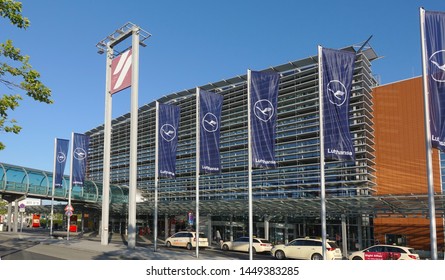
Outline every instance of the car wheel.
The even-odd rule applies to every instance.
[[[323,260],[323,259],[322,255],[321,255],[317,253],[316,253],[312,255],[311,260]]]
[[[252,254],[256,254],[256,250],[255,247],[252,247]]]
[[[171,243],[169,241],[166,243],[166,247],[170,248],[171,247]]]
[[[354,256],[352,260],[363,260],[361,257],[357,256],[355,256],[355,258]]]
[[[285,253],[281,250],[279,250],[275,252],[275,255],[276,259],[281,260],[285,259],[286,257],[285,258]]]
[[[189,251],[190,250],[192,249],[192,244],[191,243],[187,243],[186,247]]]
[[[225,243],[222,247],[223,252],[224,251],[228,251],[229,249],[228,245],[226,244]]]

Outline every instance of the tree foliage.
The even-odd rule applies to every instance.
[[[8,114],[11,110],[15,110],[19,105],[23,97],[20,92],[26,92],[26,95],[37,101],[49,104],[53,103],[51,96],[51,90],[40,81],[40,73],[34,69],[29,62],[29,56],[22,54],[19,48],[14,47],[13,43],[10,39],[5,42],[0,44],[0,91],[8,90],[8,93],[4,92],[0,92],[2,96],[0,99],[0,133],[13,133],[18,134],[21,129],[16,120],[8,118]],[[20,29],[25,29],[30,26],[30,20],[22,15],[22,3],[14,0],[0,0],[0,17],[9,19],[10,23]],[[4,144],[0,142],[0,150],[5,149]]]
[[[7,206],[8,202],[7,201],[2,199],[1,197],[0,200],[0,215],[3,215],[7,213]]]

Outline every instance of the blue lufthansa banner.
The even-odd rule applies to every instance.
[[[73,147],[72,155],[73,159],[72,160],[73,164],[72,169],[73,174],[72,175],[72,185],[83,185],[85,177],[86,171],[88,153],[89,145],[89,137],[83,134],[73,133]]]
[[[275,72],[264,72],[250,71],[250,91],[249,95],[250,101],[250,111],[252,162],[252,167],[265,168],[276,168],[275,151],[275,142],[277,111],[277,106],[279,83],[279,74]]]
[[[55,160],[55,168],[54,181],[54,185],[56,188],[64,186],[63,185],[63,175],[65,168],[69,146],[69,140],[63,139],[56,139]]]
[[[323,83],[322,87],[323,101],[324,137],[325,158],[344,161],[351,161],[355,159],[355,154],[349,127],[349,101],[356,53],[352,52],[322,48],[322,63]]]
[[[178,132],[180,113],[180,109],[178,106],[163,104],[159,103],[158,120],[159,127],[158,148],[158,157],[159,177],[174,178],[176,175],[176,155],[178,139]]]
[[[425,11],[425,35],[427,66],[427,82],[429,94],[430,120],[430,124],[432,147],[442,150],[445,150],[445,69],[445,12],[439,12]]]
[[[207,92],[203,90],[199,90],[200,118],[200,172],[205,173],[220,173],[221,169],[220,160],[220,152],[219,148],[220,140],[220,131],[221,115],[223,100],[223,96],[219,94]]]

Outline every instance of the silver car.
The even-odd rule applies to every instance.
[[[227,241],[223,243],[222,244],[221,249],[225,251],[232,250],[232,251],[236,251],[249,252],[249,237],[243,237],[236,239],[233,241]],[[272,249],[272,244],[267,240],[263,238],[255,238],[254,236],[253,241],[253,253],[257,253],[268,252]]]

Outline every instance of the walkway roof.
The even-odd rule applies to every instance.
[[[428,206],[428,194],[407,194],[405,195],[363,196],[337,197],[330,197],[326,199],[326,212],[328,218],[337,218],[344,214],[347,216],[354,216],[362,214],[374,217],[395,217],[400,218],[407,217],[428,218],[429,213]],[[261,216],[265,215],[276,216],[285,216],[299,218],[308,217],[315,218],[320,217],[320,198],[304,198],[282,199],[278,199],[258,200],[253,201],[253,211],[255,216]],[[228,200],[212,201],[199,201],[200,215],[236,215],[240,216],[247,215],[248,211],[248,205],[246,200]],[[179,202],[159,202],[158,207],[158,211],[159,215],[183,215],[189,212],[195,212],[196,206],[195,201],[183,201]],[[441,194],[435,194],[435,210],[437,218],[445,217],[445,195]],[[78,202],[73,205],[77,212],[82,210],[89,211],[101,211],[101,203],[82,203]],[[137,203],[137,214],[142,215],[154,213],[154,202],[147,202]],[[127,215],[127,204],[111,203],[110,208],[111,216],[118,214]],[[31,206],[27,207],[27,211],[39,213],[49,213],[50,206]],[[64,205],[57,205],[55,212],[63,212]]]

